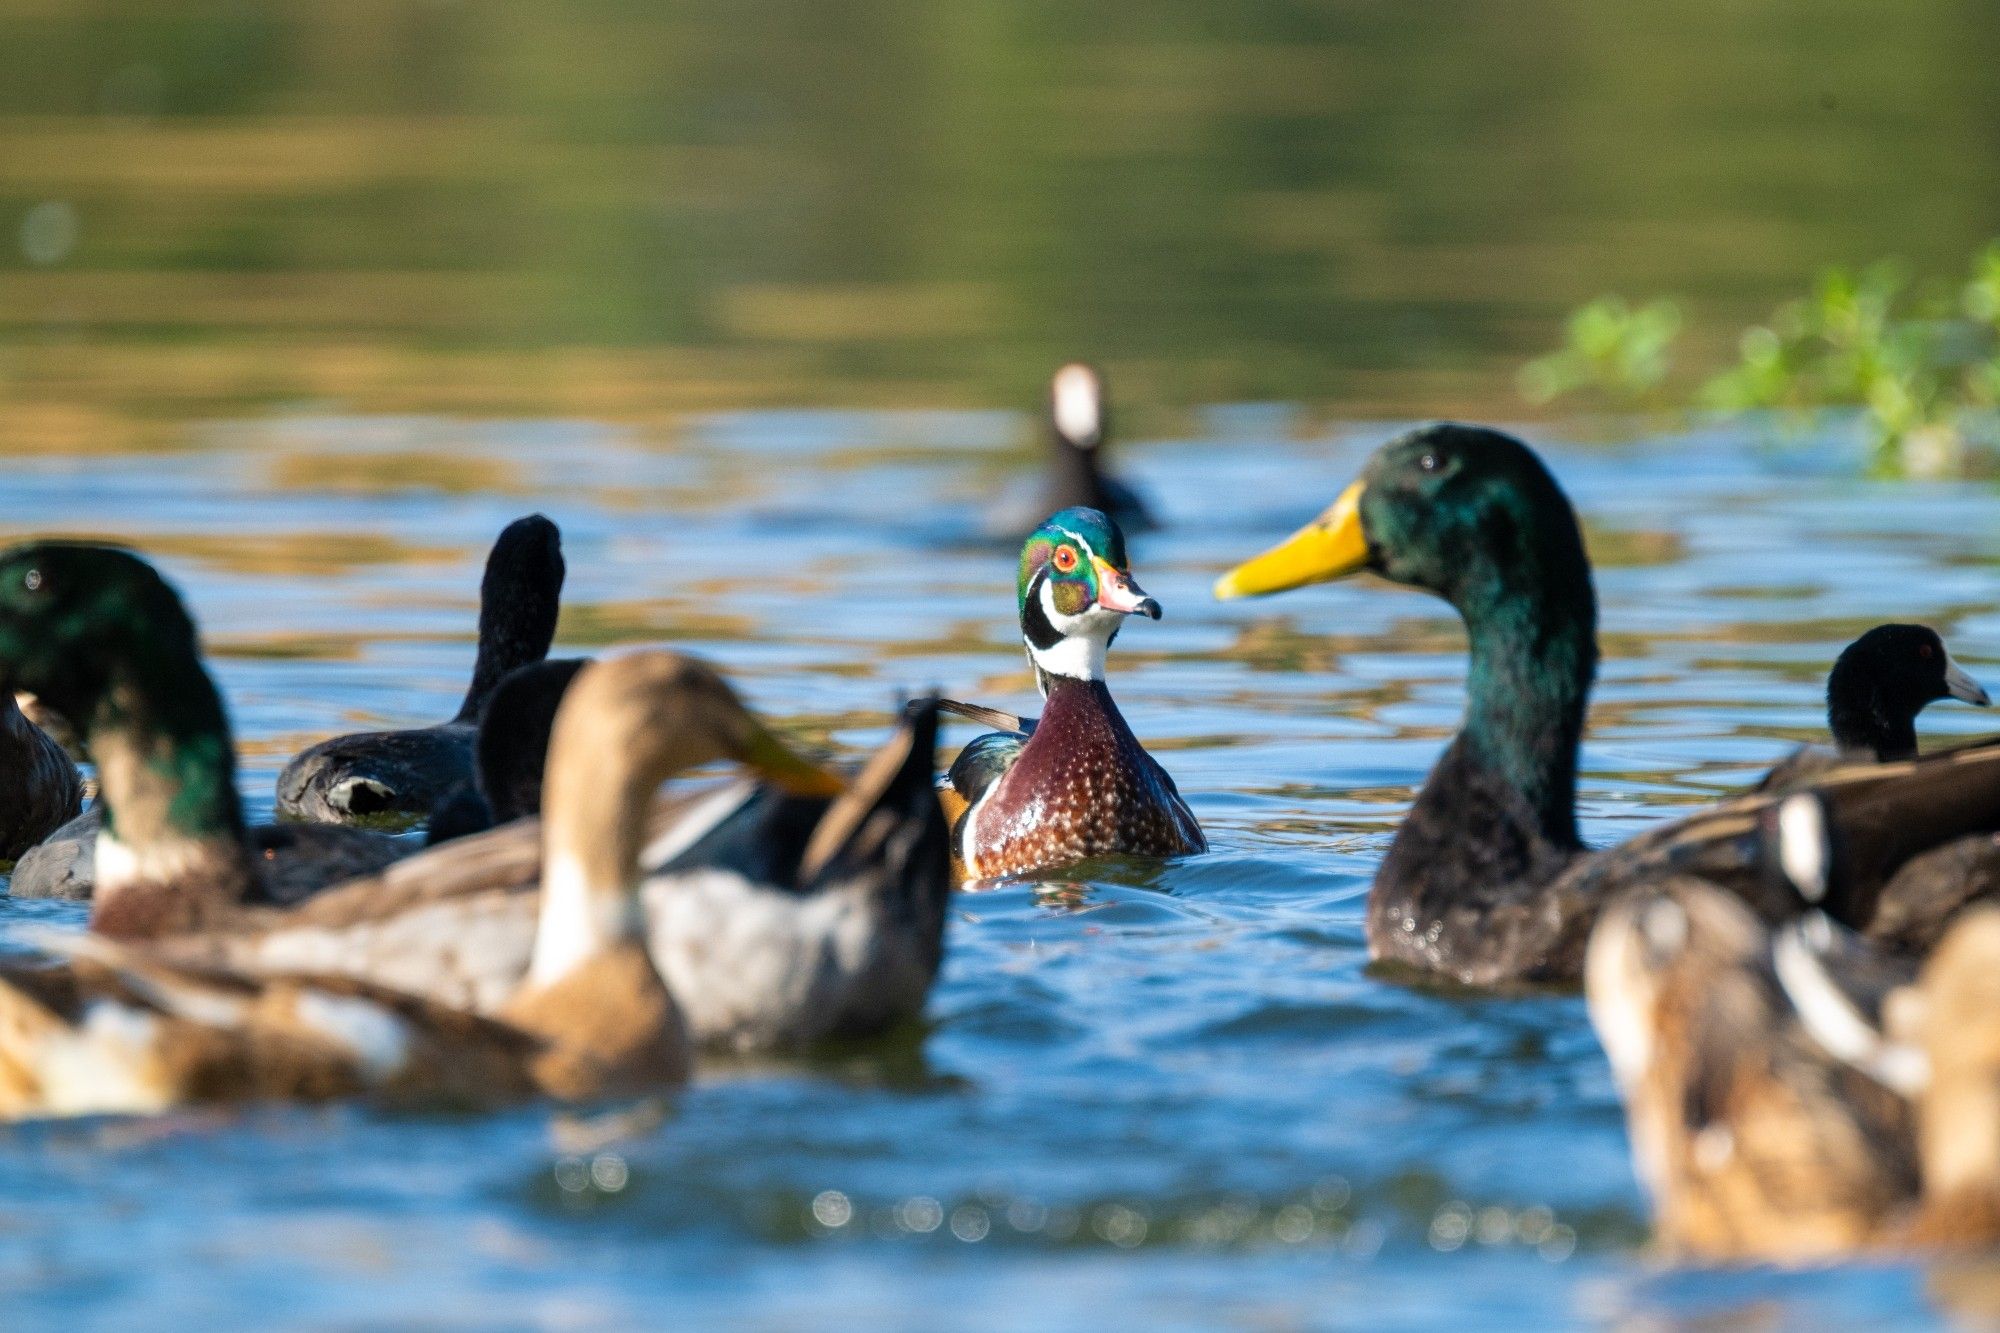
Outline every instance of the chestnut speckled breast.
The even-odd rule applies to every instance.
[[[1041,720],[1003,776],[994,783],[961,824],[960,855],[971,878],[987,878],[1055,866],[1100,854],[1177,855],[1207,850],[1202,832],[1165,771],[1145,752],[1124,721],[1103,682],[1053,678]]]

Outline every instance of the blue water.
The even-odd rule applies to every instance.
[[[660,1115],[565,1117],[539,1107],[458,1119],[283,1108],[0,1130],[0,1323],[587,1328],[727,1322],[752,1327],[1311,1327],[1560,1326],[1756,1317],[1775,1325],[1903,1323],[1960,1298],[1939,1275],[1887,1264],[1801,1274],[1671,1272],[1651,1259],[1616,1096],[1578,998],[1480,999],[1393,986],[1367,974],[1359,923],[1372,867],[1461,709],[1462,634],[1441,603],[1366,581],[1221,607],[1206,592],[1214,575],[1327,503],[1391,426],[1327,428],[1275,407],[1214,412],[1190,439],[1138,444],[1124,456],[1169,523],[1134,545],[1134,572],[1167,616],[1130,627],[1113,650],[1113,691],[1204,821],[1214,852],[1167,868],[1123,866],[961,898],[923,1040],[801,1064],[714,1068]],[[990,414],[899,416],[821,412],[696,418],[669,436],[575,423],[293,417],[204,428],[173,454],[0,460],[8,532],[90,532],[151,548],[194,606],[240,733],[246,805],[263,816],[283,757],[326,732],[446,717],[463,691],[484,544],[509,517],[541,508],[563,525],[570,575],[561,651],[662,640],[720,661],[768,715],[854,755],[879,738],[898,692],[929,687],[1032,711],[1013,625],[1012,554],[970,539],[1020,423]],[[1975,675],[2000,685],[2000,497],[1988,486],[1872,482],[1838,438],[1770,448],[1724,431],[1605,446],[1541,441],[1591,529],[1606,651],[1581,778],[1587,835],[1609,842],[1742,783],[1820,725],[1819,681],[1839,645],[1878,620],[1927,620]],[[1983,730],[1985,715],[1945,703],[1922,721],[1931,737]],[[483,469],[445,491],[413,459]],[[5,903],[4,919],[76,917],[73,907]]]

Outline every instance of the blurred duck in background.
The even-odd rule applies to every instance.
[[[688,734],[685,744],[733,758],[763,777],[677,798],[613,802],[607,781],[568,787],[569,800],[607,807],[587,823],[558,812],[557,753],[551,749],[542,820],[525,819],[439,846],[288,912],[265,913],[230,928],[162,942],[161,953],[181,963],[260,976],[299,973],[350,977],[488,1016],[500,1013],[535,957],[537,892],[565,892],[579,871],[629,843],[645,869],[642,890],[649,950],[699,1044],[736,1051],[795,1049],[829,1039],[874,1037],[919,1017],[942,958],[946,906],[952,889],[948,831],[935,794],[936,701],[911,702],[895,732],[849,785],[792,755],[706,665],[680,658],[689,679],[671,725]],[[627,761],[606,736],[595,764],[614,773]],[[600,668],[584,667],[571,696]]]
[[[457,714],[448,722],[424,728],[346,734],[318,743],[291,759],[277,781],[277,810],[290,818],[336,823],[370,819],[405,825],[429,815],[438,802],[474,780],[474,749],[481,706],[500,681],[517,667],[544,660],[554,637],[565,571],[559,528],[541,514],[515,520],[502,531],[491,550],[482,580],[477,652],[472,680]]]
[[[81,775],[61,744],[26,716],[9,691],[0,691],[0,861],[12,861],[80,814],[83,789]]]
[[[1023,547],[1017,579],[1017,601],[1022,637],[1046,705],[1033,723],[993,710],[953,703],[951,710],[1004,728],[970,743],[950,768],[945,801],[955,823],[954,848],[968,878],[984,879],[1059,866],[1102,854],[1168,856],[1206,851],[1205,837],[1169,775],[1139,744],[1112,698],[1105,679],[1108,648],[1130,615],[1159,619],[1162,608],[1132,580],[1123,534],[1114,520],[1094,509],[1072,507],[1050,517]]]
[[[1110,422],[1105,379],[1099,370],[1084,362],[1070,362],[1058,368],[1050,382],[1048,409],[1049,451],[1046,472],[1038,491],[1025,491],[1004,501],[987,527],[993,539],[1011,544],[1034,530],[1045,515],[1068,508],[1089,508],[1105,513],[1127,533],[1144,533],[1158,526],[1138,491],[1106,470],[1105,449]]]
[[[1757,790],[1791,789],[1843,763],[1893,761],[1914,757],[1918,752],[1915,718],[1928,704],[1949,697],[1980,707],[1990,706],[1989,693],[1950,657],[1938,633],[1924,625],[1885,623],[1868,631],[1842,651],[1829,674],[1826,691],[1828,724],[1834,748],[1803,746],[1771,770]]]
[[[215,923],[251,903],[289,903],[334,882],[375,870],[415,848],[402,841],[359,829],[287,824],[245,827],[235,782],[236,758],[224,705],[202,662],[196,629],[176,591],[147,562],[120,548],[47,541],[0,552],[0,682],[31,691],[77,726],[96,764],[100,789],[91,813],[59,830],[60,842],[31,850],[17,865],[10,891],[20,897],[93,897],[92,925],[111,933],[141,936]]]
[[[588,659],[553,659],[519,667],[502,679],[480,708],[474,755],[474,780],[442,799],[432,813],[425,831],[429,846],[540,813],[544,772],[551,732],[558,707],[577,674],[588,664]]]
[[[1707,1260],[1821,1262],[1869,1249],[1921,1246],[1989,1246],[2000,1241],[2000,908],[1982,904],[1954,916],[1927,958],[1886,952],[1815,911],[1772,931],[1730,894],[1698,880],[1678,879],[1647,886],[1614,902],[1592,936],[1587,973],[1588,1006],[1625,1098],[1636,1166],[1654,1200],[1660,1241],[1672,1251]],[[1803,792],[1788,798],[1763,825],[1765,854],[1807,899],[1820,893],[1842,857],[1820,798]]]
[[[1226,574],[1215,587],[1219,599],[1262,595],[1369,571],[1443,597],[1465,621],[1471,656],[1465,721],[1421,788],[1377,873],[1368,901],[1367,934],[1371,957],[1475,986],[1578,981],[1590,928],[1613,891],[1672,869],[1697,873],[1745,897],[1767,920],[1784,920],[1803,906],[1789,890],[1774,896],[1755,852],[1759,810],[1774,798],[1750,798],[1652,828],[1621,846],[1593,852],[1580,839],[1574,805],[1579,746],[1598,656],[1595,595],[1580,526],[1561,488],[1533,449],[1495,430],[1450,423],[1421,427],[1383,445],[1331,508],[1283,543]],[[1885,886],[1912,858],[1966,835],[2000,828],[2000,745],[1969,747],[1902,764],[1840,767],[1819,782],[1848,832],[1850,856],[1836,914],[1852,925],[1868,925],[1885,899]]]
[[[726,758],[757,765],[815,791],[833,781],[775,744],[709,669],[668,652],[640,652],[614,658],[585,670],[560,708],[550,749],[544,890],[525,899],[533,909],[530,956],[490,1018],[316,969],[249,976],[179,966],[153,948],[87,934],[44,932],[38,942],[65,961],[57,965],[15,964],[0,972],[0,1112],[14,1118],[159,1111],[184,1103],[278,1098],[314,1101],[370,1093],[399,1102],[480,1105],[538,1094],[581,1101],[675,1086],[689,1075],[690,1057],[685,1020],[649,954],[639,866],[641,816],[660,782],[693,766]]]

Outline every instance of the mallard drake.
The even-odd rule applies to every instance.
[[[1016,587],[1023,642],[1046,704],[1036,724],[978,737],[955,761],[946,780],[964,808],[955,821],[954,848],[969,878],[983,879],[1058,866],[1098,854],[1170,856],[1207,850],[1201,829],[1165,770],[1141,746],[1120,713],[1105,682],[1106,651],[1129,615],[1160,618],[1161,607],[1133,582],[1120,527],[1098,510],[1072,508],[1050,517],[1024,545]]]
[[[247,903],[292,902],[329,883],[370,872],[415,849],[404,842],[364,830],[306,825],[268,825],[245,829],[235,782],[236,758],[224,705],[202,663],[196,629],[176,591],[145,561],[121,548],[45,541],[0,551],[0,681],[31,690],[79,726],[97,767],[100,790],[93,811],[58,831],[58,843],[29,851],[17,866],[10,890],[17,896],[93,897],[92,924],[113,934],[144,935],[220,920]]]
[[[13,966],[0,972],[0,1112],[13,1117],[154,1111],[188,1102],[278,1097],[313,1100],[370,1092],[399,1099],[480,1103],[538,1093],[573,1100],[648,1090],[685,1081],[690,1061],[685,1023],[649,954],[639,868],[644,813],[659,782],[711,759],[735,759],[805,792],[824,792],[838,781],[794,756],[757,724],[712,669],[669,652],[639,652],[609,659],[584,671],[560,709],[550,750],[543,890],[522,899],[532,907],[530,955],[489,1019],[359,980],[310,972],[269,971],[254,977],[180,965],[151,947],[74,934],[44,938],[44,945],[71,960],[59,969]],[[469,948],[478,941],[453,938],[440,946]]]
[[[0,692],[0,861],[12,861],[78,815],[82,800],[82,779],[76,767],[58,743],[22,713],[11,692]]]
[[[1744,895],[1767,919],[1782,920],[1802,908],[1794,895],[1771,897],[1754,855],[1759,813],[1774,797],[1749,797],[1651,830],[1618,847],[1591,853],[1579,838],[1574,808],[1578,748],[1597,659],[1595,596],[1580,527],[1566,497],[1537,454],[1520,441],[1490,429],[1447,423],[1414,429],[1377,449],[1358,479],[1322,515],[1283,543],[1226,574],[1215,587],[1220,599],[1261,595],[1370,570],[1445,598],[1465,620],[1471,653],[1466,720],[1423,785],[1378,871],[1368,902],[1366,933],[1372,957],[1476,986],[1577,981],[1590,926],[1612,890],[1669,870],[1697,873]],[[2000,746],[1983,744],[1896,764],[1841,767],[1815,785],[1836,810],[1850,843],[1850,924],[1866,924],[1888,880],[1913,857],[1964,834],[2000,828]]]
[[[427,822],[426,843],[432,846],[540,812],[547,749],[556,712],[570,684],[589,659],[554,659],[521,666],[502,679],[481,706],[474,755],[474,780],[440,800]]]
[[[1987,691],[1951,658],[1937,632],[1924,625],[1883,624],[1868,631],[1842,650],[1829,674],[1826,691],[1828,724],[1834,748],[1802,747],[1772,769],[1759,785],[1759,790],[1791,788],[1842,763],[1906,759],[1917,754],[1916,717],[1928,704],[1949,697],[1983,708],[1991,704]]]
[[[1051,377],[1047,407],[1049,453],[1046,472],[1036,491],[1013,496],[1001,504],[987,525],[994,539],[1012,543],[1033,530],[1043,516],[1066,508],[1089,508],[1105,513],[1129,533],[1144,533],[1158,526],[1139,492],[1104,469],[1104,451],[1108,435],[1108,398],[1103,374],[1088,363],[1072,362],[1060,366]]]
[[[558,527],[544,516],[536,513],[509,523],[493,545],[482,580],[477,652],[472,680],[458,712],[449,722],[422,728],[354,733],[323,740],[297,755],[283,768],[277,783],[277,808],[281,816],[336,824],[369,817],[411,821],[428,815],[440,800],[472,779],[478,710],[500,680],[517,667],[544,659],[554,637],[565,570]]]
[[[824,1039],[870,1036],[919,1016],[942,957],[945,912],[952,886],[947,827],[933,792],[936,701],[922,700],[908,706],[899,729],[838,798],[830,783],[805,796],[797,779],[780,787],[737,784],[661,807],[649,824],[633,809],[633,838],[646,828],[644,897],[652,956],[678,999],[692,1035],[705,1045],[743,1051],[802,1047]],[[524,819],[440,846],[288,912],[269,913],[245,926],[170,941],[170,954],[183,962],[254,973],[305,971],[358,977],[482,1013],[494,1013],[515,988],[531,957],[536,877],[573,855],[552,843],[566,828],[552,819],[550,782],[543,821]],[[738,747],[752,756],[776,752],[762,732],[746,732]]]

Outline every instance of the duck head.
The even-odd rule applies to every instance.
[[[1514,591],[1573,581],[1587,567],[1580,530],[1568,501],[1540,458],[1520,440],[1486,428],[1447,423],[1416,429],[1378,448],[1356,480],[1318,517],[1277,546],[1233,569],[1215,585],[1222,600],[1269,594],[1371,570],[1391,580],[1433,592],[1456,605],[1469,618]]]
[[[1071,449],[1088,452],[1099,448],[1106,436],[1105,386],[1102,375],[1095,367],[1083,362],[1070,362],[1058,368],[1052,377],[1050,387],[1050,419],[1056,440]]]
[[[129,551],[109,546],[54,541],[23,544],[0,553],[0,676],[8,688],[29,691],[79,726],[87,726],[98,703],[106,697],[117,670],[144,668],[148,663],[181,664],[198,654],[197,633],[177,594],[151,565]]]
[[[1019,568],[1017,596],[1023,640],[1045,694],[1049,677],[1094,681],[1103,679],[1106,650],[1127,617],[1136,614],[1159,620],[1162,607],[1132,579],[1123,535],[1115,522],[1096,509],[1070,508],[1053,515],[1025,542]]]
[[[1951,658],[1938,634],[1925,625],[1888,623],[1871,629],[1842,651],[1827,680],[1828,725],[1842,751],[1866,751],[1883,760],[1906,758],[1917,752],[1914,718],[1928,704],[1949,697],[1983,708],[1992,702],[1986,690]]]

